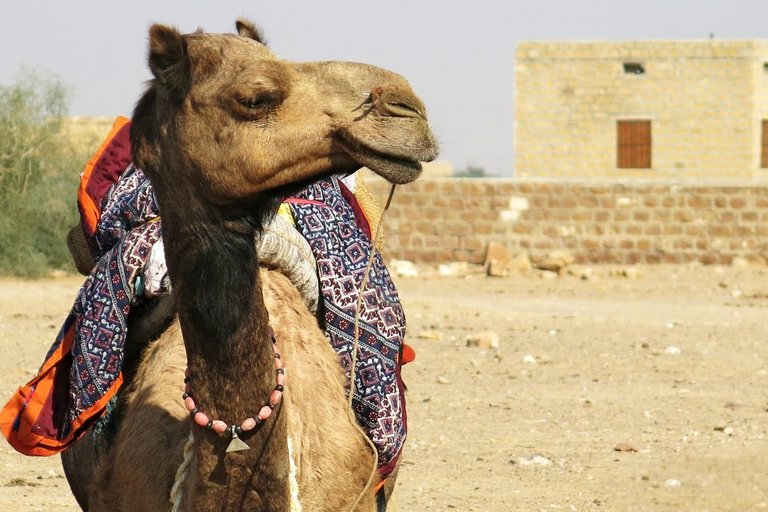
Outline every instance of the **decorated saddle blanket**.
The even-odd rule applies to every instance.
[[[310,185],[296,197],[310,201],[291,202],[291,207],[299,229],[307,240],[316,259],[319,274],[325,333],[337,353],[351,383],[352,404],[358,419],[378,449],[380,470],[386,475],[392,470],[406,437],[406,419],[404,387],[400,377],[400,355],[405,334],[405,316],[397,292],[379,252],[375,250],[365,216],[348,190],[338,179],[325,179]],[[359,294],[370,258],[373,258],[362,294]],[[359,341],[356,354],[354,350],[356,333]],[[357,334],[355,330],[356,315],[358,319]]]
[[[130,312],[144,301],[142,275],[155,245],[161,242],[161,221],[152,187],[142,171],[131,163],[127,119],[119,118],[109,136],[84,171],[78,196],[82,227],[96,264],[86,279],[38,374],[15,393],[0,412],[0,429],[16,450],[27,455],[54,455],[69,446],[102,416],[121,387],[124,351]],[[370,226],[355,197],[336,176],[317,181],[288,202],[298,230],[306,238],[317,263],[320,291],[321,324],[346,373],[356,416],[378,450],[380,472],[386,476],[394,466],[406,438],[405,390],[400,377],[401,354],[405,332],[405,316],[389,273],[371,240]],[[355,351],[355,320],[357,316],[358,347]],[[167,292],[167,279],[155,292]],[[370,259],[366,285],[360,289]]]

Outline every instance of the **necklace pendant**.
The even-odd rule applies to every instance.
[[[233,426],[231,430],[232,437],[230,442],[226,450],[226,453],[247,450],[251,449],[247,444],[240,439],[235,431]]]

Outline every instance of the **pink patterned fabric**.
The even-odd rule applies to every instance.
[[[405,335],[405,315],[397,292],[380,254],[374,248],[369,235],[356,217],[360,210],[353,197],[337,177],[317,181],[296,196],[309,201],[290,202],[298,227],[309,243],[317,262],[323,306],[322,316],[326,333],[351,382],[350,374],[354,374],[351,390],[353,407],[358,419],[378,449],[380,472],[385,475],[392,470],[407,436],[407,427],[404,390],[400,376],[399,355]],[[373,261],[368,279],[362,290],[361,311],[356,310],[365,270],[371,257]],[[359,313],[359,343],[356,364],[352,369],[355,340],[355,318]]]

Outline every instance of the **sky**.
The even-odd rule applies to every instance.
[[[290,61],[337,60],[367,62],[403,74],[427,106],[432,126],[441,144],[440,160],[450,161],[458,171],[472,165],[498,176],[513,176],[514,54],[517,42],[554,40],[558,41],[708,39],[711,33],[718,39],[768,39],[768,1],[764,0],[613,0],[541,0],[522,2],[510,0],[306,0],[302,1],[254,0],[134,0],[123,2],[84,0],[30,0],[5,2],[0,11],[0,85],[11,85],[25,67],[62,82],[71,90],[69,115],[90,116],[130,115],[150,76],[146,63],[147,30],[152,23],[170,24],[187,33],[200,27],[209,32],[233,32],[235,18],[246,17],[262,28],[275,55]]]

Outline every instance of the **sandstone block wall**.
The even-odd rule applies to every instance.
[[[516,176],[523,178],[533,177],[678,179],[683,178],[744,178],[768,174],[768,170],[760,167],[761,121],[768,116],[768,41],[743,41],[705,40],[701,41],[653,41],[585,43],[525,42],[517,46],[515,73],[515,154]],[[617,169],[616,121],[625,119],[650,119],[652,127],[652,169]],[[625,73],[623,63],[639,63],[645,68],[643,74]]]
[[[755,261],[768,259],[768,186],[748,185],[698,185],[663,183],[629,183],[567,182],[503,179],[425,179],[397,188],[390,210],[385,215],[385,242],[383,251],[386,257],[431,264],[453,261],[483,263],[489,241],[498,242],[515,251],[528,251],[533,260],[540,259],[551,251],[563,249],[571,252],[579,263],[681,263],[697,261],[709,264],[727,264],[738,255]],[[388,187],[382,180],[368,178],[367,183],[380,203],[386,199]]]

